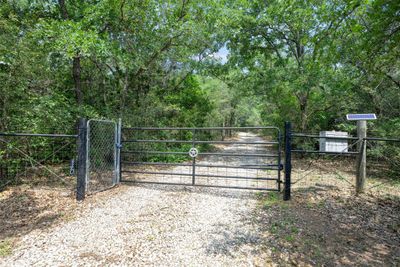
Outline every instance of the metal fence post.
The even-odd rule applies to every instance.
[[[193,157],[192,160],[192,185],[195,185],[196,171],[196,157]],[[193,135],[192,138],[192,147],[195,148],[196,135],[196,131],[197,130],[193,129],[192,134]]]
[[[122,122],[121,118],[118,119],[117,130],[117,184],[121,182],[121,161],[122,137]]]
[[[285,175],[284,192],[284,196],[283,198],[285,201],[290,200],[291,196],[291,167],[292,169],[291,160],[291,141],[292,137],[291,128],[291,123],[289,122],[285,122]]]
[[[87,143],[87,128],[86,119],[82,118],[79,119],[78,132],[78,143],[77,147],[78,157],[77,165],[78,169],[77,174],[77,189],[76,198],[79,202],[80,201],[84,200],[85,196],[86,186],[86,171]]]

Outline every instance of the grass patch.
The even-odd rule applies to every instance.
[[[299,228],[295,225],[293,220],[290,218],[285,218],[278,221],[273,222],[270,226],[269,228],[269,232],[274,235],[279,236],[286,234],[292,236],[291,241],[295,238],[292,235],[292,234],[297,235],[299,232]]]
[[[280,202],[280,197],[279,193],[275,192],[271,193],[269,193],[264,197],[262,201],[263,205],[264,208],[268,208],[272,206],[274,206]]]
[[[293,234],[298,234],[299,232],[299,228],[298,227],[293,225],[290,229]]]
[[[280,193],[278,192],[270,192],[272,193],[264,194],[257,194],[257,198],[259,198],[261,202],[261,205],[263,209],[267,209],[273,207],[278,207],[282,210],[290,208],[289,207],[289,203],[282,200],[282,197]]]
[[[287,235],[286,237],[285,235],[285,239],[287,242],[291,242],[294,241],[294,236],[292,235]]]
[[[5,257],[11,254],[12,250],[12,242],[10,240],[6,239],[7,240],[0,240],[0,257]]]

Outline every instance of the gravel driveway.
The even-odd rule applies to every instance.
[[[146,265],[163,266],[239,266],[265,265],[268,255],[261,253],[260,241],[264,238],[253,219],[253,213],[258,203],[254,191],[220,189],[157,185],[130,186],[123,185],[122,193],[102,202],[87,206],[79,218],[45,230],[35,230],[23,238],[20,245],[12,255],[0,262],[0,266],[121,266],[142,266]]]

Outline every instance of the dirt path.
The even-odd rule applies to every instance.
[[[0,266],[79,266],[83,265],[110,266],[124,265],[135,266],[151,265],[162,266],[235,266],[265,265],[268,255],[261,254],[260,241],[264,238],[252,216],[258,202],[253,191],[232,190],[151,185],[129,187],[120,194],[102,203],[98,203],[84,210],[84,214],[77,219],[46,230],[35,230],[22,239],[21,244],[11,256],[0,261]],[[229,152],[251,148],[233,145],[225,148]],[[241,140],[262,140],[254,135],[239,135]],[[252,164],[252,160],[248,158],[244,164]],[[204,160],[215,163],[215,159],[210,158]]]

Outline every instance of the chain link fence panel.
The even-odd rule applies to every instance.
[[[87,145],[86,188],[88,193],[92,193],[102,191],[114,186],[117,182],[117,125],[114,121],[100,120],[89,120],[87,126]]]

